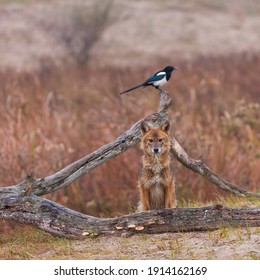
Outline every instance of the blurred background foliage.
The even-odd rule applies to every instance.
[[[0,33],[3,39],[0,46],[3,56],[0,72],[0,186],[18,184],[32,169],[37,177],[47,176],[113,140],[141,118],[157,110],[159,97],[155,89],[142,89],[120,97],[119,92],[140,82],[159,69],[169,64],[180,67],[166,87],[173,98],[173,105],[169,112],[172,132],[191,157],[203,159],[212,169],[227,180],[253,192],[259,191],[260,143],[260,112],[259,108],[260,94],[260,55],[255,44],[255,24],[259,22],[260,9],[257,1],[229,1],[213,1],[205,0],[187,1],[181,4],[177,1],[151,1],[128,1],[124,3],[116,1],[1,1],[0,10],[2,27]],[[141,150],[135,147],[83,176],[70,186],[47,196],[51,199],[76,210],[92,215],[105,217],[128,213],[135,210],[138,198],[136,185],[141,166]],[[174,160],[174,164],[180,205],[190,205],[191,200],[200,203],[209,203],[227,195],[201,177],[188,170]],[[219,19],[212,30],[213,36],[207,27],[215,17]],[[15,22],[6,24],[13,17],[17,18]],[[199,19],[198,14],[205,14]],[[223,23],[227,29],[222,29]]]

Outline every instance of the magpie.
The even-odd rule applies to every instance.
[[[152,76],[145,81],[145,82],[122,92],[119,94],[123,94],[131,91],[136,89],[140,87],[152,86],[161,91],[160,86],[162,86],[166,84],[169,80],[171,76],[172,71],[179,69],[177,67],[169,66],[168,66],[163,69],[157,72]]]

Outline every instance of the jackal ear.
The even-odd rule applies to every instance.
[[[165,122],[161,127],[162,131],[163,131],[168,134],[170,129],[170,124],[168,120],[166,121]]]
[[[142,121],[140,125],[141,130],[142,134],[143,134],[147,133],[150,129],[149,125],[144,121]]]

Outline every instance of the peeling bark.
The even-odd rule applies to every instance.
[[[196,208],[179,208],[155,210],[131,214],[114,218],[98,218],[86,215],[69,209],[49,200],[38,197],[34,195],[22,197],[17,195],[12,195],[5,198],[0,204],[0,217],[31,225],[57,236],[80,239],[90,237],[95,237],[101,235],[113,235],[117,236],[126,234],[131,235],[141,233],[147,233],[151,234],[171,232],[190,231],[199,231],[212,230],[227,226],[234,227],[256,227],[260,226],[260,208],[245,208],[235,209],[224,207],[220,205]]]

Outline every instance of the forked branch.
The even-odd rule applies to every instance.
[[[135,233],[139,232],[150,233],[156,233],[174,231],[197,230],[216,229],[225,224],[235,226],[260,226],[260,209],[231,209],[223,207],[208,207],[185,209],[164,209],[157,211],[151,211],[119,217],[111,219],[103,219],[87,216],[69,209],[51,201],[39,197],[39,196],[50,193],[69,185],[80,177],[103,163],[125,151],[140,142],[141,135],[140,130],[140,123],[144,120],[154,126],[159,126],[165,122],[168,118],[167,111],[172,102],[167,91],[160,91],[160,107],[158,113],[154,113],[139,121],[115,140],[90,154],[67,166],[61,170],[45,178],[35,178],[33,174],[28,175],[24,181],[14,186],[0,187],[0,218],[8,219],[35,226],[55,235],[77,238],[102,234],[117,234],[120,232],[128,232]],[[175,158],[185,166],[195,172],[198,173],[220,188],[235,194],[246,196],[253,196],[259,198],[259,194],[250,193],[243,189],[224,180],[217,174],[211,171],[202,161],[191,159],[174,137],[172,137],[172,152]]]
[[[14,186],[4,187],[0,188],[0,198],[1,194],[14,193],[24,195],[33,194],[39,196],[53,192],[69,185],[83,175],[89,172],[93,169],[112,158],[124,152],[131,147],[139,143],[141,135],[140,132],[140,123],[144,120],[154,126],[160,126],[168,117],[167,111],[172,102],[172,100],[167,91],[160,91],[160,107],[158,113],[154,113],[137,122],[129,129],[112,142],[99,148],[99,149],[67,166],[61,170],[51,175],[44,178],[35,178],[31,175],[28,175],[24,181]],[[220,176],[210,170],[202,161],[191,159],[174,137],[172,137],[172,152],[175,158],[185,166],[195,172],[203,176],[217,186],[222,189],[238,195],[260,197],[260,194],[254,194],[247,191],[222,179]]]

